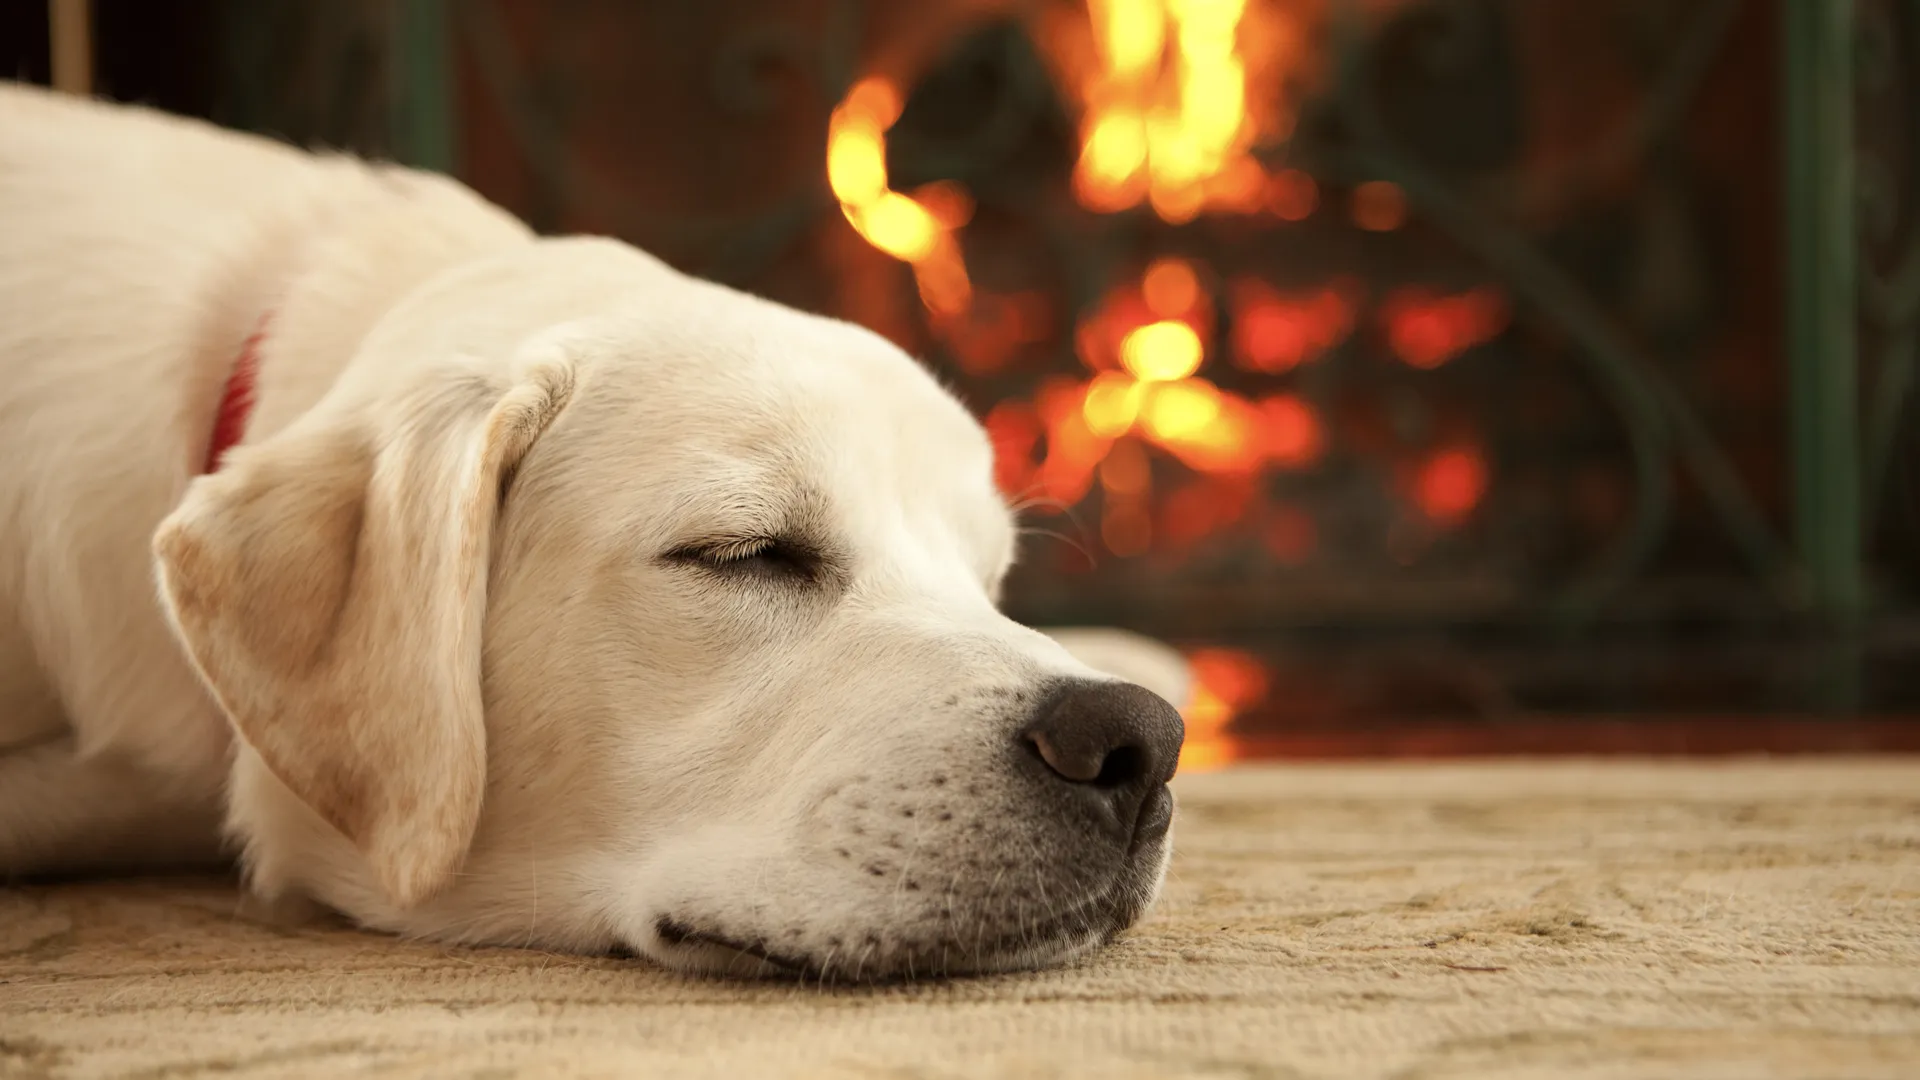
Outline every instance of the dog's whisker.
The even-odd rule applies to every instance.
[[[1057,540],[1067,545],[1081,555],[1091,567],[1098,565],[1099,559],[1088,543],[1058,531],[1036,526],[1022,526],[1018,531],[1021,536],[1039,536]]]

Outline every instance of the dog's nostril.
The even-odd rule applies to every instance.
[[[1054,738],[1041,730],[1027,735],[1027,741],[1037,755],[1052,772],[1069,781],[1081,783],[1098,781],[1104,765],[1104,756],[1091,753],[1063,751]]]
[[[1183,726],[1177,711],[1159,697],[1133,684],[1108,681],[1075,681],[1067,683],[1038,710],[1033,724],[1022,734],[1026,745],[1054,776],[1074,784],[1105,790],[1142,788],[1165,782],[1171,775],[1183,738]]]
[[[1070,782],[1090,784],[1102,788],[1118,787],[1138,781],[1146,772],[1147,755],[1137,746],[1125,745],[1106,750],[1097,747],[1083,748],[1077,753],[1062,752],[1044,733],[1032,733],[1026,738],[1036,754],[1053,773]]]
[[[1108,753],[1092,783],[1100,787],[1116,787],[1134,783],[1146,774],[1146,754],[1137,747],[1129,745],[1120,747]]]

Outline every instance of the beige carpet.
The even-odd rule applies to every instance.
[[[1652,1077],[1920,1077],[1920,759],[1781,763],[1315,766],[1251,769],[1181,780],[1180,855],[1164,906],[1121,944],[1077,970],[884,990],[821,991],[683,980],[632,962],[412,945],[338,929],[274,930],[235,917],[232,890],[213,882],[0,889],[0,1077],[579,1075],[666,1077],[1170,1076],[1363,1078]]]

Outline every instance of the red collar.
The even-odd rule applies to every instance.
[[[264,339],[271,316],[270,312],[261,318],[255,329],[245,340],[226,381],[216,416],[202,472],[208,474],[217,471],[226,452],[239,443],[244,436],[247,423],[255,403],[255,386],[259,361],[259,348]]]

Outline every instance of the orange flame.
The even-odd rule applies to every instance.
[[[889,80],[875,76],[859,81],[830,116],[827,155],[828,182],[850,224],[873,246],[912,265],[923,301],[936,313],[952,315],[966,310],[972,299],[971,284],[953,231],[971,214],[971,201],[949,184],[923,202],[890,189],[885,159],[885,133],[898,118],[903,104],[898,88]]]
[[[1211,347],[1200,329],[1212,323],[1194,268],[1180,259],[1160,259],[1149,266],[1137,286],[1119,288],[1082,321],[1076,336],[1081,357],[1096,372],[1088,382],[1050,384],[1037,402],[1047,448],[1029,480],[1044,497],[1071,504],[1085,496],[1109,454],[1151,446],[1196,472],[1218,478],[1251,476],[1266,466],[1294,470],[1314,464],[1323,452],[1325,433],[1315,408],[1297,395],[1281,394],[1254,401],[1197,376]],[[1284,320],[1296,338],[1294,362],[1339,340],[1351,329],[1351,304],[1333,287],[1301,301],[1284,301],[1260,285],[1252,292],[1243,281],[1235,289],[1250,300],[1241,304],[1243,322],[1251,305]],[[1184,511],[1169,502],[1161,529],[1140,526],[1143,511],[1129,491],[1129,506],[1110,514],[1101,531],[1115,554],[1139,554],[1156,531],[1177,543],[1191,540],[1193,531],[1177,519]],[[1269,347],[1255,343],[1252,355],[1267,359]],[[1102,475],[1111,504],[1117,491]]]
[[[1165,319],[1180,318],[1192,312],[1200,302],[1200,287],[1199,280],[1192,266],[1184,260],[1176,258],[1162,258],[1154,261],[1148,268],[1142,282],[1142,294],[1147,307],[1156,315]]]
[[[1304,296],[1283,296],[1265,283],[1254,280],[1239,280],[1234,283],[1235,309],[1234,358],[1241,368],[1278,375],[1310,361],[1347,338],[1354,325],[1354,305],[1342,288],[1330,285]]]
[[[1078,86],[1083,99],[1082,147],[1073,178],[1076,195],[1088,208],[1111,213],[1147,202],[1166,221],[1182,224],[1208,209],[1247,213],[1259,211],[1270,199],[1267,174],[1249,152],[1260,136],[1285,134],[1291,116],[1255,117],[1248,102],[1279,99],[1278,93],[1249,94],[1251,83],[1277,85],[1297,46],[1299,31],[1260,0],[1089,0],[1096,64]],[[1264,47],[1251,50],[1243,47],[1249,37]]]
[[[1120,557],[1183,550],[1231,526],[1243,527],[1280,566],[1301,567],[1323,543],[1314,516],[1265,492],[1261,471],[1311,468],[1330,453],[1327,421],[1305,397],[1282,391],[1247,397],[1210,382],[1207,364],[1223,352],[1244,372],[1278,377],[1316,360],[1352,337],[1364,292],[1349,281],[1286,292],[1253,278],[1221,282],[1204,264],[1163,256],[1073,324],[1073,345],[1088,372],[1047,378],[1030,400],[1002,400],[983,419],[996,452],[996,481],[1011,498],[1035,496],[1072,506],[1099,489],[1099,536]],[[1270,221],[1299,222],[1317,213],[1342,213],[1361,230],[1384,233],[1405,227],[1412,212],[1404,189],[1377,179],[1340,194],[1295,167],[1268,169],[1256,155],[1291,136],[1296,90],[1317,78],[1306,43],[1326,8],[1319,0],[1087,0],[1088,19],[1054,5],[1042,19],[1045,51],[1082,109],[1072,192],[1082,206],[1103,214],[1145,206],[1173,225],[1207,214],[1263,215]],[[896,192],[887,173],[886,138],[904,106],[898,85],[877,75],[858,82],[830,116],[826,165],[828,183],[852,227],[874,248],[911,265],[932,329],[962,369],[976,375],[1004,370],[1025,347],[1054,340],[1065,312],[1040,292],[976,295],[957,238],[974,213],[973,197],[950,180]],[[1401,289],[1377,309],[1387,345],[1410,367],[1433,368],[1504,331],[1509,317],[1504,296],[1491,288],[1453,296]],[[1214,769],[1244,752],[1228,727],[1269,695],[1268,673],[1252,655],[1228,649],[1191,653],[1194,678],[1182,770]],[[1490,467],[1481,449],[1454,441],[1408,469],[1402,490],[1421,513],[1441,528],[1463,524],[1486,497]],[[1187,471],[1155,471],[1168,458]]]
[[[1438,524],[1453,525],[1465,520],[1484,497],[1488,484],[1488,469],[1484,457],[1474,448],[1444,450],[1431,457],[1420,467],[1415,482],[1415,498],[1423,511]]]
[[[1408,198],[1400,187],[1388,181],[1372,181],[1361,184],[1354,189],[1352,200],[1352,216],[1356,225],[1367,231],[1390,232],[1405,224],[1409,214]]]
[[[1435,296],[1424,289],[1409,288],[1395,292],[1382,304],[1381,313],[1391,347],[1406,364],[1423,370],[1438,367],[1470,348],[1488,342],[1505,331],[1510,318],[1505,297],[1493,288],[1480,288],[1452,297]]]
[[[1187,655],[1194,683],[1182,715],[1186,728],[1186,739],[1177,770],[1190,773],[1216,769],[1239,757],[1240,746],[1227,729],[1235,717],[1266,698],[1270,689],[1266,669],[1249,653],[1225,649],[1201,649]]]

